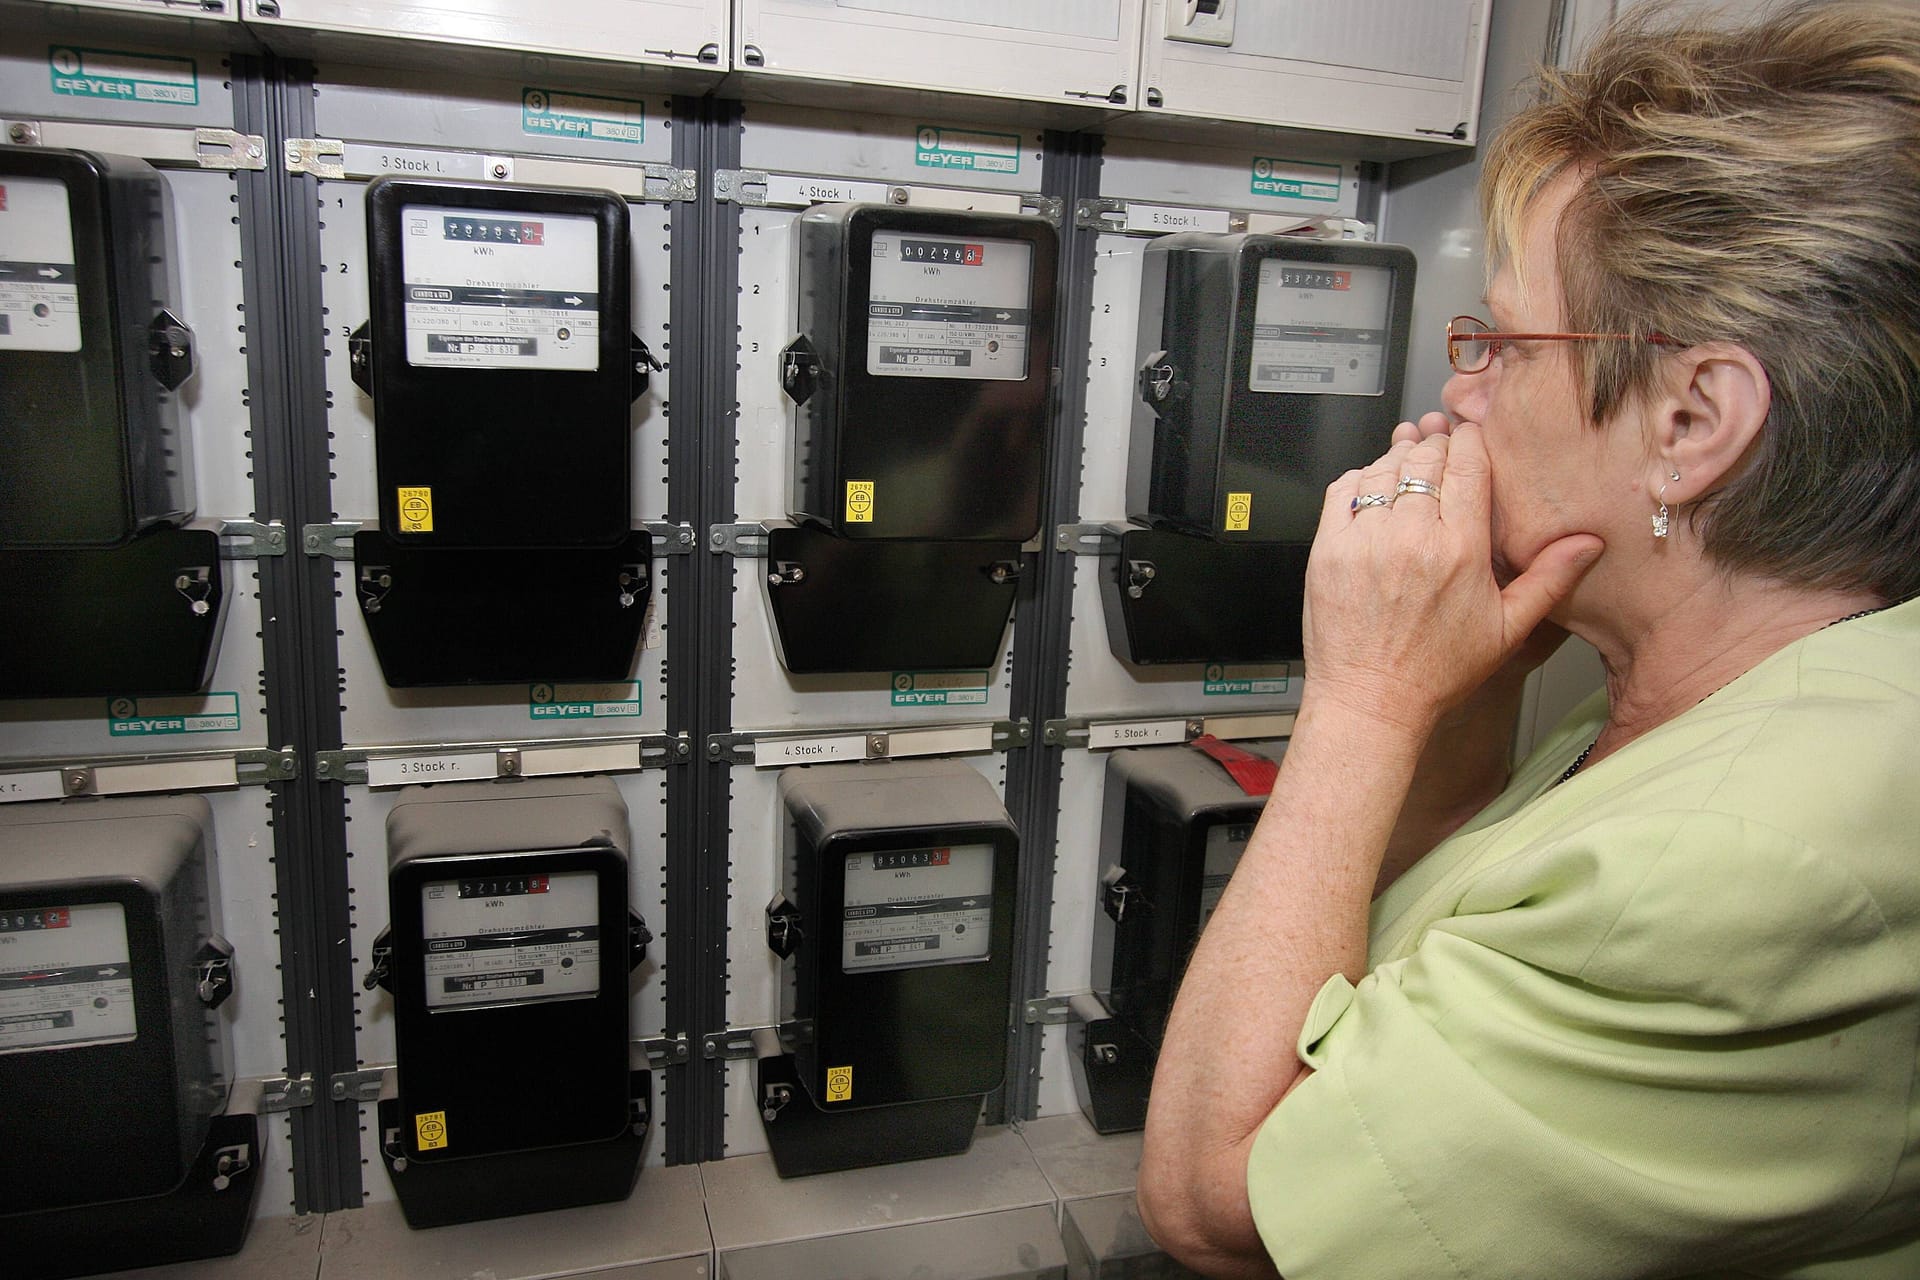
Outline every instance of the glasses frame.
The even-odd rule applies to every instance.
[[[1643,341],[1653,345],[1683,346],[1678,340],[1657,332],[1644,335],[1596,333],[1551,333],[1498,331],[1477,317],[1462,314],[1454,316],[1446,326],[1447,352],[1450,366],[1455,373],[1470,376],[1484,371],[1490,367],[1505,342],[1516,341]],[[1485,361],[1472,368],[1463,367],[1459,354],[1460,344],[1470,341],[1487,342],[1488,353]],[[1456,334],[1454,327],[1464,321],[1480,327],[1470,334]]]

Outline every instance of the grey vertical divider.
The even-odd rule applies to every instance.
[[[354,1063],[343,791],[315,780],[309,766],[315,751],[341,742],[332,563],[307,557],[299,532],[304,525],[331,521],[324,353],[314,179],[288,175],[280,161],[285,138],[312,135],[311,74],[289,74],[287,65],[271,57],[234,59],[238,128],[267,139],[268,168],[239,174],[239,218],[249,266],[244,286],[252,466],[259,519],[282,519],[292,541],[287,555],[259,560],[269,740],[295,750],[304,766],[298,779],[272,785],[283,1007],[290,1076],[311,1075],[316,1085],[314,1103],[291,1112],[296,1208],[307,1213],[359,1206],[361,1199],[357,1104],[333,1102],[327,1082]]]
[[[669,1164],[718,1159],[724,1152],[724,1064],[699,1052],[705,1035],[726,1027],[726,957],[731,763],[707,754],[705,741],[731,728],[732,658],[732,561],[706,548],[706,528],[734,521],[739,206],[710,199],[713,174],[739,165],[740,104],[711,98],[675,99],[673,164],[699,174],[700,199],[672,204],[672,278],[670,364],[676,366],[669,415],[669,520],[692,524],[699,543],[669,571],[674,602],[668,630],[668,734],[687,734],[692,756],[668,773],[668,853],[667,1018],[670,1029],[686,1033],[691,1051],[687,1061],[668,1075],[666,1153]]]
[[[1045,135],[1044,194],[1062,201],[1055,319],[1059,370],[1053,431],[1042,503],[1043,520],[1035,573],[1021,578],[1014,643],[1010,718],[1033,725],[1026,744],[1008,752],[1006,800],[1021,835],[1022,854],[1016,912],[1010,1062],[1006,1088],[988,1110],[990,1123],[1032,1118],[1037,1114],[1042,1028],[1026,1022],[1020,1013],[1026,1001],[1045,994],[1053,904],[1053,851],[1057,831],[1062,747],[1043,742],[1042,724],[1065,715],[1075,556],[1054,549],[1054,528],[1076,518],[1085,421],[1091,306],[1097,233],[1075,226],[1076,202],[1099,195],[1100,136],[1050,131]]]

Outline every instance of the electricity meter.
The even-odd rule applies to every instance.
[[[384,985],[394,996],[398,1096],[380,1101],[382,1151],[409,1224],[420,1227],[622,1199],[632,1188],[648,1123],[651,1073],[629,1071],[629,972],[642,962],[649,934],[628,906],[628,818],[616,786],[604,777],[455,784],[403,788],[387,819],[391,927],[378,941],[366,986]]]
[[[208,804],[196,795],[35,803],[0,808],[0,1093],[0,1245],[25,1274],[72,1274],[231,1253],[240,1247],[250,1215],[260,1146],[254,1116],[224,1116],[231,1074],[224,1020],[214,1012],[233,990],[232,950],[217,932],[211,888],[212,820]]]
[[[1037,534],[1053,386],[1056,231],[1042,218],[856,204],[814,206],[794,222],[798,335],[781,354],[780,377],[793,406],[791,525],[770,529],[767,554],[770,609],[783,662],[790,671],[807,673],[993,665],[1017,589],[1022,545]],[[883,627],[848,628],[848,617],[887,618]]]
[[[1092,973],[1096,997],[1109,1016],[1074,1027],[1072,1063],[1084,1113],[1099,1133],[1137,1130],[1144,1122],[1149,1085],[1167,1017],[1184,966],[1223,893],[1264,806],[1284,744],[1253,751],[1205,737],[1194,745],[1123,749],[1112,752],[1107,762]]]
[[[217,535],[209,528],[182,528],[193,513],[192,464],[177,391],[194,370],[193,336],[176,314],[170,195],[163,176],[143,161],[129,157],[39,148],[0,147],[0,457],[0,694],[7,698],[190,692],[203,687],[222,621],[223,580]]]
[[[1126,493],[1129,518],[1147,527],[1127,530],[1104,584],[1111,642],[1117,655],[1136,663],[1297,659],[1302,576],[1328,484],[1346,471],[1369,463],[1385,449],[1400,410],[1416,261],[1405,247],[1248,234],[1180,233],[1152,241],[1143,255],[1137,402],[1134,409]]]
[[[766,1130],[778,1173],[788,1176],[956,1153],[969,1147],[983,1096],[1001,1084],[1005,1072],[1018,835],[992,785],[962,761],[930,760],[797,767],[783,771],[779,789],[789,815],[786,888],[768,907],[768,945],[793,964],[783,1021],[802,1028],[790,1055],[761,1059],[760,1085]]]
[[[381,179],[366,196],[372,318],[349,343],[355,381],[373,397],[380,527],[355,534],[357,592],[387,682],[396,686],[499,682],[523,679],[614,679],[627,675],[644,619],[650,580],[649,534],[631,527],[631,405],[658,364],[631,331],[629,219],[626,202],[616,193]]]

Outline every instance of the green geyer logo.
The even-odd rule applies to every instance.
[[[199,105],[197,63],[187,58],[56,45],[48,49],[52,91],[59,95],[181,106]]]
[[[895,672],[892,679],[891,700],[893,706],[929,706],[984,705],[988,695],[988,677],[986,671],[932,671],[928,672]]]
[[[237,732],[242,728],[238,693],[217,692],[197,696],[157,698],[115,697],[107,703],[109,733],[114,737]]]
[[[1203,694],[1207,696],[1234,695],[1262,695],[1284,693],[1289,688],[1290,666],[1286,664],[1265,666],[1231,667],[1216,663],[1207,665],[1204,672]]]
[[[640,684],[632,682],[578,684],[538,683],[529,686],[529,719],[586,719],[635,717],[640,715],[642,701]]]
[[[524,134],[639,145],[644,139],[645,117],[644,103],[636,101],[534,87],[525,87],[522,100],[522,129]]]
[[[1019,135],[957,130],[938,126],[922,125],[916,129],[915,162],[917,166],[984,173],[1015,174],[1020,168],[1020,140]]]
[[[1257,157],[1252,160],[1250,192],[1254,195],[1333,203],[1340,201],[1342,172],[1340,166],[1268,157]]]

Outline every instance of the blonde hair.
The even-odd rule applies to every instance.
[[[1788,5],[1745,27],[1730,28],[1707,18],[1664,19],[1652,3],[1640,6],[1597,39],[1575,70],[1541,72],[1536,101],[1521,110],[1490,148],[1481,186],[1490,254],[1517,266],[1521,221],[1546,184],[1571,170],[1579,184],[1557,227],[1565,326],[1574,331],[1666,335],[1689,344],[1725,341],[1747,348],[1769,373],[1773,407],[1760,439],[1739,474],[1688,511],[1710,555],[1723,565],[1807,585],[1871,589],[1891,599],[1920,592],[1920,131],[1920,11],[1892,4],[1832,0]],[[1666,347],[1619,342],[1580,344],[1575,367],[1596,424],[1651,390]]]

